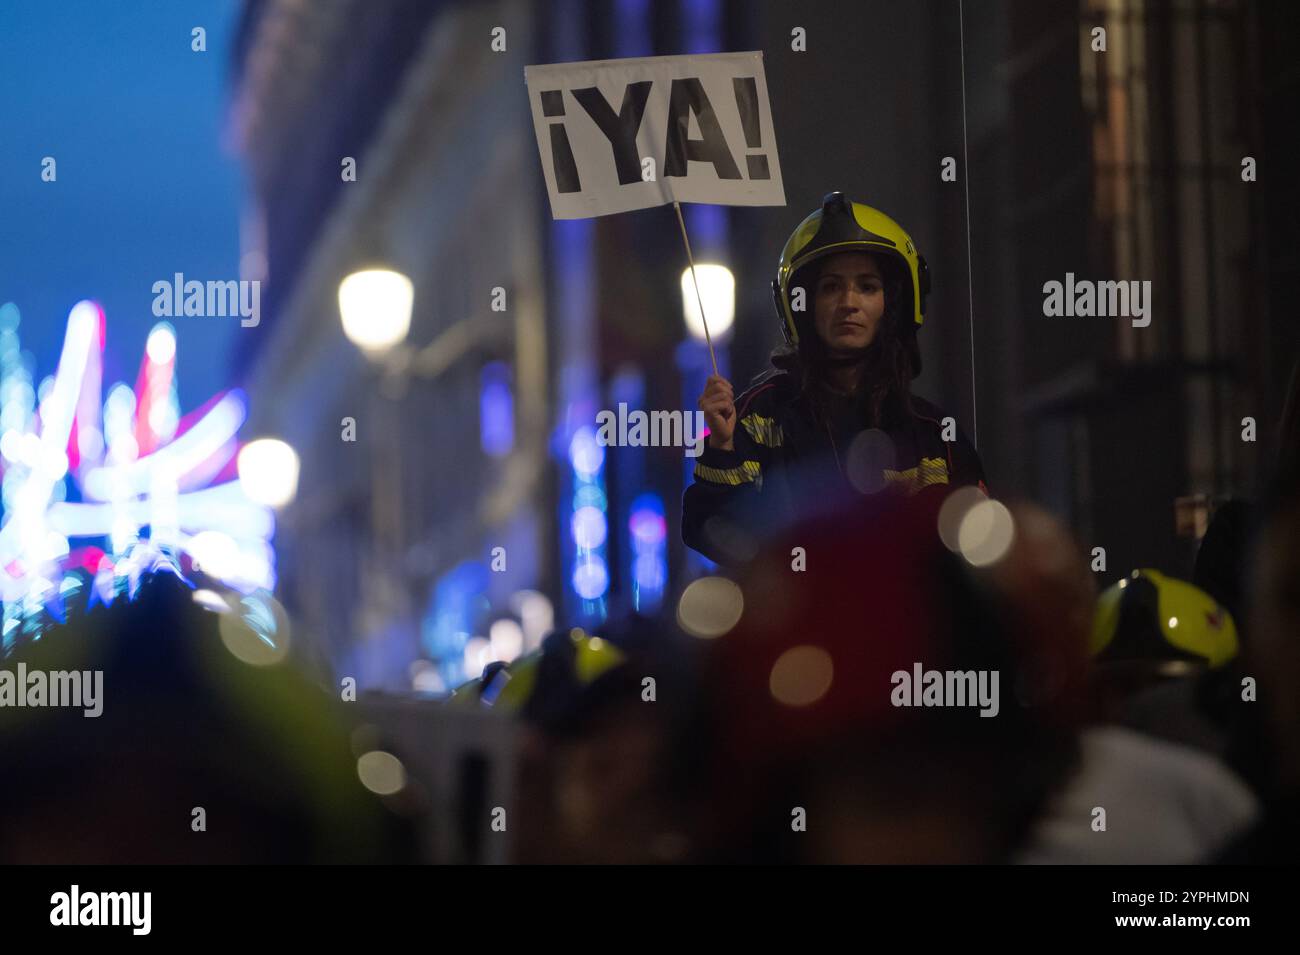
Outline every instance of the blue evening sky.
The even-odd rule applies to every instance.
[[[238,278],[239,214],[243,189],[239,165],[223,144],[230,75],[229,54],[240,8],[235,0],[6,0],[0,4],[0,303],[14,301],[21,311],[20,340],[36,356],[36,381],[54,372],[68,311],[79,298],[97,299],[106,310],[105,388],[117,379],[134,383],[148,332],[153,325],[151,284],[179,272],[198,280]],[[182,415],[230,383],[227,365],[233,337],[241,333],[239,318],[172,318],[178,337],[177,372]],[[191,51],[191,30],[198,25],[207,30],[207,53]],[[57,160],[57,183],[42,182],[41,162],[46,155]]]

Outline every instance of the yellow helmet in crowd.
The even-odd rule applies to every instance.
[[[555,633],[548,637],[542,648],[507,664],[487,667],[482,676],[469,681],[455,689],[447,704],[458,706],[487,705],[510,712],[522,711],[533,698],[545,660],[550,659],[551,685],[548,690],[552,694],[580,693],[607,672],[626,663],[626,655],[612,643],[575,627],[566,634]]]
[[[798,344],[801,324],[791,306],[792,288],[796,286],[795,276],[803,267],[824,256],[846,252],[865,252],[881,255],[894,262],[907,277],[904,287],[910,298],[904,314],[910,317],[911,331],[923,324],[930,284],[929,268],[907,233],[895,220],[876,208],[852,201],[839,191],[824,196],[821,207],[805,218],[795,230],[783,248],[776,276],[772,284],[774,302],[787,342]]]
[[[1090,645],[1091,656],[1099,663],[1144,663],[1166,668],[1204,667],[1218,668],[1237,656],[1239,645],[1235,624],[1230,613],[1205,592],[1191,584],[1150,569],[1140,569],[1108,588],[1099,596]]]

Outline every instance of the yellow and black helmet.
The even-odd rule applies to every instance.
[[[448,705],[467,707],[489,706],[501,711],[535,715],[570,709],[599,679],[627,662],[627,655],[611,642],[574,627],[567,634],[557,630],[547,636],[540,649],[506,664],[489,665],[480,676],[456,688],[448,701]]]
[[[1168,675],[1223,666],[1237,655],[1239,643],[1232,615],[1208,594],[1193,585],[1150,569],[1140,569],[1105,590],[1098,599],[1089,652],[1096,662],[1147,666]]]
[[[907,233],[895,220],[879,210],[867,205],[851,201],[842,192],[831,192],[824,197],[821,207],[805,218],[794,231],[782,250],[776,278],[772,283],[774,302],[786,341],[798,345],[801,323],[791,306],[792,289],[800,284],[795,276],[803,267],[827,255],[857,251],[878,254],[893,262],[909,280],[902,283],[908,299],[900,315],[910,318],[908,331],[914,331],[923,323],[930,286],[929,268]]]

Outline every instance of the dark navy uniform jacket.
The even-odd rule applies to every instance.
[[[787,372],[773,370],[735,400],[737,418],[732,450],[724,451],[705,444],[695,466],[694,481],[683,497],[682,534],[685,544],[720,564],[744,564],[765,536],[801,518],[822,513],[848,498],[874,492],[911,494],[935,484],[978,486],[987,493],[982,465],[976,451],[959,429],[951,429],[952,441],[943,440],[945,414],[933,404],[912,395],[912,414],[897,416],[880,429],[864,432],[861,420],[847,397],[831,408],[830,421],[817,425]]]

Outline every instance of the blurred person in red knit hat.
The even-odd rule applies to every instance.
[[[961,863],[1008,861],[1076,760],[1086,641],[1055,634],[1058,619],[1022,587],[1011,586],[998,567],[1020,565],[1013,514],[978,490],[934,487],[910,499],[881,495],[796,526],[766,547],[737,588],[738,622],[709,646],[702,707],[693,725],[694,749],[686,768],[700,780],[700,856],[721,861],[794,862]]]

